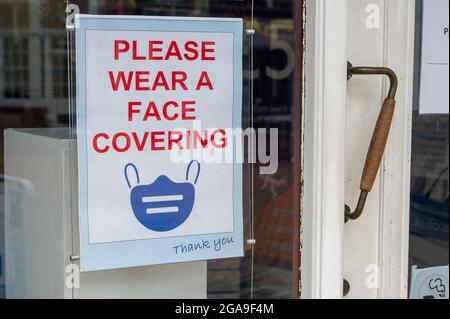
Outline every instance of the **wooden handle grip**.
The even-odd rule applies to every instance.
[[[371,142],[369,147],[361,180],[360,187],[362,191],[370,192],[371,191],[381,163],[390,129],[395,109],[395,100],[391,98],[386,98],[383,104],[373,133]]]

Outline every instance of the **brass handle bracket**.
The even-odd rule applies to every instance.
[[[385,67],[375,67],[359,66],[355,67],[349,62],[347,62],[347,80],[349,80],[355,75],[383,75],[387,76],[390,82],[390,86],[387,98],[395,99],[396,94],[398,86],[398,79],[395,72],[389,68]]]
[[[388,94],[383,104],[373,133],[371,142],[368,150],[364,169],[361,180],[360,189],[361,191],[355,211],[352,212],[351,208],[345,204],[345,222],[358,219],[362,215],[368,195],[371,190],[381,163],[382,158],[389,133],[395,107],[395,98],[398,86],[398,80],[394,71],[385,67],[369,67],[365,66],[359,67],[354,67],[349,61],[347,64],[347,79],[349,80],[355,75],[383,75],[388,77],[390,84]]]

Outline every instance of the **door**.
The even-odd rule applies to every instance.
[[[303,237],[302,248],[302,297],[310,298],[405,298],[407,293],[409,209],[410,146],[412,99],[415,2],[408,0],[389,0],[371,1],[351,0],[325,1],[306,1],[306,30],[304,170],[304,190],[302,220]],[[399,81],[395,97],[396,105],[391,124],[384,127],[390,129],[384,154],[370,192],[361,196],[360,183],[372,135],[384,100],[393,93],[391,85],[394,76],[385,70],[378,74],[364,75],[360,73],[379,73],[380,69],[352,69],[354,75],[348,80],[348,61],[354,66],[387,67],[394,71]],[[359,218],[345,222],[345,204],[352,212],[356,209],[359,197],[366,204]],[[375,146],[379,141],[375,133]],[[381,123],[385,120],[383,111]]]
[[[15,127],[23,128],[31,126],[44,127],[48,129],[74,127],[74,104],[70,99],[74,93],[73,80],[74,65],[71,55],[74,51],[72,31],[65,29],[65,23],[70,22],[75,13],[103,15],[134,15],[243,18],[245,30],[243,48],[243,128],[253,129],[257,137],[266,143],[254,152],[263,154],[256,162],[248,161],[244,165],[244,197],[245,257],[204,262],[196,274],[203,276],[204,290],[201,295],[210,298],[299,298],[301,158],[301,133],[303,29],[303,1],[283,0],[252,1],[192,0],[187,1],[135,0],[108,1],[104,0],[55,1],[49,0],[0,1],[0,95],[1,159],[3,159],[3,129]],[[107,291],[102,284],[114,277],[118,282],[128,277],[104,272],[92,278],[94,296],[126,296],[125,292],[118,289]],[[72,238],[74,244],[66,243],[73,250],[71,259],[60,256],[67,265],[77,262],[78,219],[74,215],[70,229],[53,228]],[[0,298],[4,297],[4,277],[3,227],[0,231]],[[57,282],[46,282],[32,291],[39,297],[53,285],[64,285]],[[3,203],[3,164],[0,159],[0,199]],[[9,270],[19,274],[24,265],[11,263],[14,268]],[[73,287],[69,296],[84,296]],[[38,173],[44,178],[52,173],[41,169]],[[3,224],[3,205],[0,209],[0,224]],[[46,262],[55,264],[45,256],[41,256]],[[26,282],[29,287],[34,287],[32,282]],[[34,233],[42,233],[42,228]]]
[[[390,67],[396,72],[399,83],[396,99],[397,103],[384,158],[363,216],[359,220],[345,224],[344,239],[344,277],[349,281],[350,289],[347,298],[405,298],[407,294],[407,274],[409,211],[410,147],[412,100],[415,1],[375,1],[369,2],[349,1],[349,10],[348,25],[349,30],[348,50],[349,60],[359,64]],[[355,77],[349,81],[347,108],[346,151],[345,157],[346,169],[346,203],[355,206],[357,197],[359,177],[372,131],[366,128],[373,127],[379,112],[382,99],[388,94],[389,80],[385,77],[368,77]],[[357,12],[364,12],[363,19],[357,19]],[[379,25],[375,22],[379,12]]]
[[[267,143],[254,151],[263,155],[256,161],[244,164],[244,192],[245,256],[241,258],[203,262],[201,275],[205,278],[203,296],[211,298],[344,298],[356,298],[407,297],[408,259],[410,148],[415,4],[413,0],[278,0],[254,1],[192,0],[188,1],[134,0],[108,1],[103,0],[55,1],[50,0],[24,1],[0,1],[2,18],[0,22],[0,98],[1,128],[35,126],[51,128],[71,126],[74,119],[68,98],[72,95],[70,83],[72,64],[67,61],[67,47],[71,49],[72,35],[64,29],[67,5],[73,5],[67,14],[147,15],[242,18],[245,25],[243,79],[243,128],[256,129],[257,136]],[[399,79],[396,95],[397,104],[383,160],[361,217],[345,223],[345,204],[354,210],[359,194],[360,180],[368,147],[381,105],[389,90],[389,79],[380,75],[347,77],[348,60],[355,66],[390,67]],[[73,218],[71,233],[77,234],[77,220]],[[0,298],[3,292],[3,274],[0,270]],[[97,290],[100,298],[102,280],[98,280]],[[0,245],[0,262],[4,262],[3,249]],[[5,177],[0,177],[0,194]],[[0,218],[3,224],[3,207]],[[40,174],[52,174],[41,170]]]

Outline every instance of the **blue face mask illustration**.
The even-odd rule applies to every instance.
[[[140,180],[138,171],[135,165],[130,163],[125,166],[124,170],[126,182],[131,190],[130,198],[131,206],[135,216],[140,223],[151,230],[159,232],[166,232],[175,229],[185,222],[191,213],[195,200],[195,185],[199,177],[200,171],[200,165],[198,161],[192,161],[188,166],[186,173],[186,182],[178,183],[174,182],[165,175],[159,176],[153,183],[146,185],[140,185]],[[190,170],[195,163],[197,166],[197,172],[195,178],[194,183],[188,182]],[[133,169],[137,180],[137,186],[132,187],[129,176],[130,169]]]

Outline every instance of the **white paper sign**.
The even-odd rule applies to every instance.
[[[441,267],[435,267],[422,269],[418,269],[415,265],[412,270],[411,279],[410,299],[449,299],[449,266]]]
[[[78,133],[81,264],[83,271],[239,256],[243,255],[242,222],[242,173],[239,164],[205,160],[204,153],[213,152],[234,153],[233,137],[229,130],[240,128],[242,101],[242,19],[197,19],[157,17],[126,17],[78,15],[77,20],[77,118]]]
[[[423,0],[423,19],[422,42],[421,63],[419,111],[423,114],[440,114],[449,112],[449,0]]]

